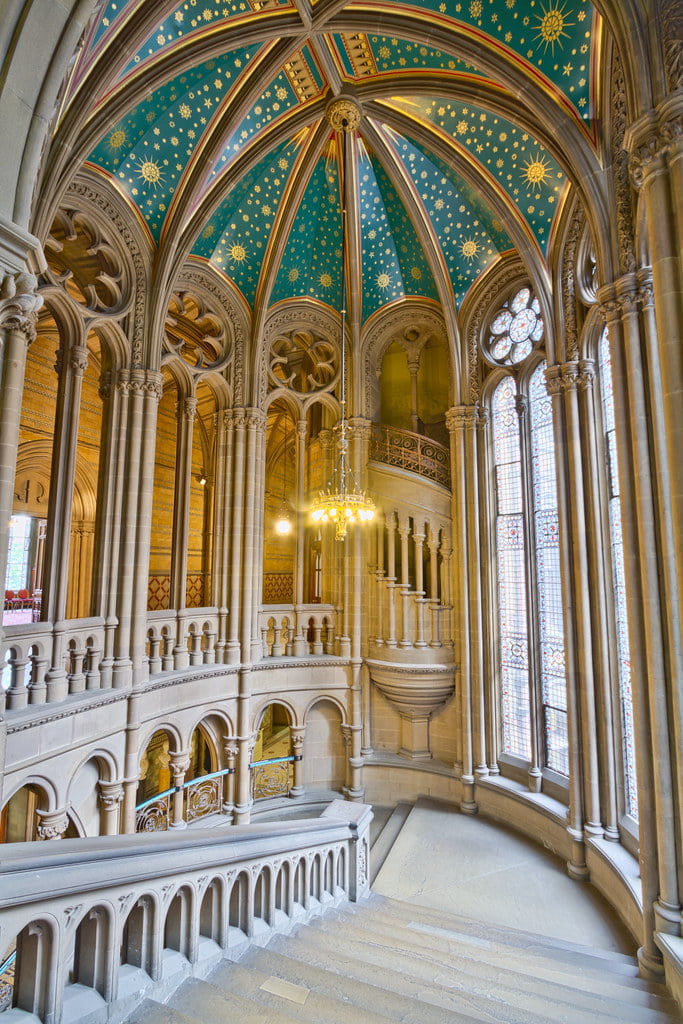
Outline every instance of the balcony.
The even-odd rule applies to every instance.
[[[389,466],[401,468],[417,474],[435,482],[446,489],[450,489],[450,453],[448,448],[422,435],[406,430],[379,424],[373,424],[370,442],[370,460]]]

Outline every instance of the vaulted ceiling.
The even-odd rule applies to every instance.
[[[239,2],[109,0],[76,62],[63,104],[63,116],[89,92],[91,108],[82,135],[88,147],[86,164],[113,182],[137,214],[157,251],[178,262],[190,253],[208,262],[234,283],[252,308],[304,296],[340,308],[341,182],[346,182],[351,264],[357,277],[357,319],[362,322],[391,302],[412,296],[459,307],[474,281],[509,249],[542,266],[571,180],[571,149],[594,153],[595,91],[601,22],[591,3],[581,0],[418,0],[412,3],[323,0],[243,0]],[[348,145],[342,174],[340,138],[326,119],[328,103],[337,96],[353,96],[363,116]]]

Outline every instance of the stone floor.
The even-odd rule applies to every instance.
[[[631,955],[635,953],[636,945],[613,911],[594,889],[569,878],[563,862],[515,832],[478,816],[465,815],[448,805],[421,798],[413,809],[373,883],[373,890],[381,895],[426,907],[465,916],[484,923],[520,929]]]

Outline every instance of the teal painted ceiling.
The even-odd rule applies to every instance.
[[[109,0],[91,31],[73,73],[72,91],[110,51],[116,55],[108,85],[96,107],[98,122],[106,125],[87,162],[109,178],[137,211],[159,251],[182,240],[186,251],[209,262],[237,287],[250,307],[302,297],[340,307],[341,205],[339,141],[325,119],[325,105],[339,93],[351,93],[363,116],[349,148],[346,175],[356,186],[347,202],[357,248],[350,252],[360,289],[358,304],[363,321],[388,304],[412,297],[460,306],[475,280],[506,252],[518,248],[524,257],[543,262],[569,183],[556,133],[557,124],[566,124],[589,150],[593,145],[595,65],[601,20],[587,0],[415,0],[411,3],[335,4],[319,0],[301,17],[302,0],[245,0],[218,5],[192,0],[178,4],[148,0]],[[522,86],[536,104],[515,115]],[[120,44],[133,28],[143,43],[127,50]],[[106,122],[112,96],[119,104],[116,117]],[[124,117],[120,113],[120,96],[131,97]],[[361,28],[349,32],[355,10]],[[397,35],[388,34],[395,14]]]

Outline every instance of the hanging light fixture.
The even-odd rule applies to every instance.
[[[347,135],[355,130],[360,124],[360,111],[353,101],[341,97],[328,106],[327,115],[331,125],[341,137],[340,186],[342,217],[341,298],[341,327],[340,358],[341,386],[338,455],[331,475],[324,490],[320,491],[311,511],[312,518],[315,523],[334,523],[336,540],[344,540],[349,525],[371,521],[374,517],[375,509],[374,503],[360,487],[348,461],[348,450],[345,390],[345,334],[346,312],[346,243],[347,225],[344,174]]]
[[[277,517],[275,523],[275,531],[280,535],[285,536],[290,534],[293,528],[290,513],[290,508],[286,498],[286,466],[287,444],[288,435],[287,432],[287,416],[285,412],[285,436],[283,454],[283,488],[282,499]]]

